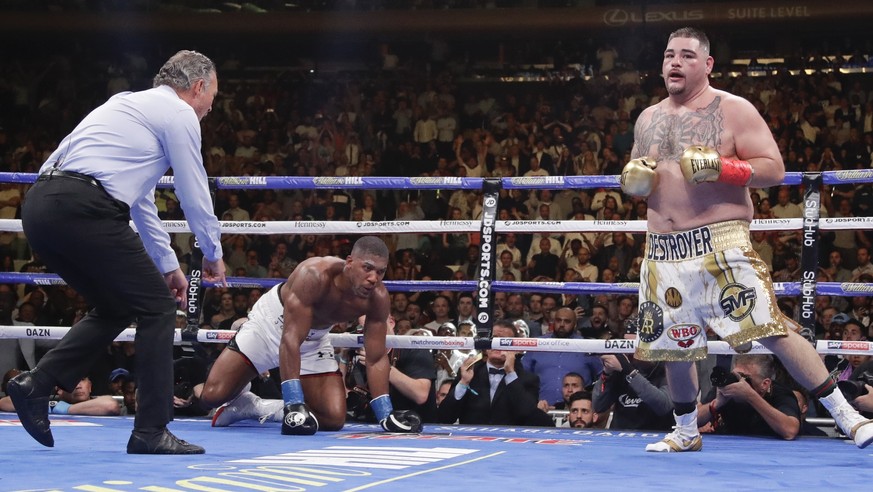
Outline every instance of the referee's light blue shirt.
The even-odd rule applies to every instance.
[[[153,198],[158,180],[172,167],[176,192],[180,204],[206,258],[215,262],[222,257],[219,223],[214,213],[201,153],[201,126],[194,109],[179,97],[170,86],[160,86],[146,91],[118,93],[92,112],[65,138],[40,169],[40,173],[48,172],[58,161],[60,169],[89,175],[99,180],[111,196],[128,204],[131,210],[131,215],[148,253],[163,274],[179,268],[178,260],[170,245],[170,238],[161,225]]]

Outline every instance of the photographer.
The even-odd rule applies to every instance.
[[[873,360],[868,356],[850,356],[867,359],[864,362],[857,366],[848,380],[838,382],[838,385],[845,395],[848,401],[867,418],[873,418]]]
[[[390,364],[389,375],[389,394],[395,410],[414,410],[421,418],[422,422],[436,422],[436,394],[433,389],[436,376],[433,356],[429,350],[400,349],[390,349],[388,356]],[[361,347],[350,351],[345,382],[348,390],[347,401],[347,412],[353,419],[373,421],[374,417],[369,407],[371,396],[368,388],[366,366],[367,362],[365,349]],[[387,335],[393,335],[395,322],[389,317]]]
[[[789,388],[775,381],[776,372],[774,359],[771,355],[743,354],[734,357],[733,372],[729,372],[718,366],[713,369],[712,381],[716,394],[714,398],[698,406],[698,423],[701,427],[711,422],[713,432],[723,434],[774,436],[789,440],[796,438],[800,430],[800,411],[796,397]]]
[[[667,391],[667,381],[663,363],[638,360],[631,355],[619,353],[601,355],[603,370],[598,381],[594,383],[592,400],[594,412],[605,414],[612,407],[612,418],[607,426],[611,429],[625,429],[666,430],[671,428],[673,421],[672,411],[673,407]],[[624,338],[631,339],[636,336],[638,328],[636,323],[629,323]]]

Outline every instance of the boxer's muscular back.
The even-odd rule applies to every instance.
[[[635,129],[635,143],[632,158],[648,156],[657,160],[658,185],[648,198],[648,229],[655,232],[668,232],[686,230],[716,222],[738,219],[751,220],[754,212],[747,188],[719,183],[690,184],[685,179],[679,167],[679,158],[684,150],[690,145],[704,145],[716,149],[721,156],[736,156],[733,126],[742,122],[734,115],[731,100],[735,96],[710,88],[701,97],[685,106],[679,106],[666,99],[645,110],[638,119]]]

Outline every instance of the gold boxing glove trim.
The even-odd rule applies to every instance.
[[[680,159],[680,167],[684,177],[689,182],[696,184],[703,182],[719,182],[737,186],[747,186],[754,175],[754,171],[750,163],[746,161],[721,157],[716,150],[705,146],[691,146],[686,149]]]
[[[622,191],[633,196],[640,196],[645,197],[651,194],[658,182],[658,176],[655,170],[657,166],[655,159],[645,156],[639,158],[633,159],[626,164],[623,169],[620,178],[620,182]]]

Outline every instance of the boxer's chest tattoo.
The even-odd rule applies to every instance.
[[[639,133],[637,145],[642,155],[648,155],[661,159],[678,160],[685,148],[691,145],[705,145],[717,149],[721,143],[724,129],[724,119],[720,104],[720,97],[716,97],[708,106],[699,109],[678,114],[670,114],[659,108],[653,113],[649,122]]]

